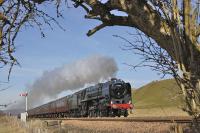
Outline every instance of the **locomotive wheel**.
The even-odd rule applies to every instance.
[[[121,110],[116,110],[115,112],[116,116],[120,117],[121,115]]]
[[[127,117],[128,116],[128,112],[127,109],[124,113],[124,117]]]
[[[122,114],[117,114],[118,117],[122,116],[120,115]]]
[[[94,117],[97,117],[98,114],[96,114],[98,113],[94,111]]]
[[[93,117],[97,117],[97,113],[94,109],[93,112]]]
[[[115,117],[115,112],[112,110],[110,110],[109,116],[111,117]]]
[[[99,111],[98,116],[99,117],[103,117],[102,111]]]
[[[89,117],[92,117],[92,111],[89,111]]]

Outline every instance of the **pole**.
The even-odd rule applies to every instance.
[[[26,104],[25,102],[26,106],[25,104],[26,108],[25,106],[26,110],[26,112],[25,110],[26,114],[26,120],[28,116],[28,111],[27,113],[28,109],[28,92],[26,92],[25,96]]]
[[[26,106],[25,104],[26,107],[25,106],[26,109],[26,114],[27,112],[27,94],[25,97],[26,102]]]

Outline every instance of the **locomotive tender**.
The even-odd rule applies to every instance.
[[[40,117],[38,118],[60,117],[97,117],[95,116],[104,117],[112,117],[116,116],[120,117],[122,115],[125,117],[129,116],[128,115],[128,109],[132,109],[133,108],[131,94],[131,87],[130,83],[126,83],[122,80],[120,79],[112,78],[111,80],[104,83],[100,83],[93,86],[88,87],[73,94],[64,97],[54,101],[48,103],[29,110],[28,111],[28,117],[31,118]]]

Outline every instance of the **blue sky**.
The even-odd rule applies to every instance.
[[[26,86],[33,83],[36,79],[40,77],[44,71],[49,71],[57,67],[70,63],[79,59],[87,57],[96,54],[109,56],[114,58],[117,63],[119,70],[116,76],[126,81],[132,82],[131,83],[135,89],[151,81],[160,79],[160,77],[156,72],[152,72],[149,68],[140,68],[136,71],[125,65],[123,63],[133,64],[137,64],[140,60],[138,56],[133,54],[131,51],[124,51],[119,47],[122,47],[125,42],[119,39],[111,36],[115,34],[126,36],[128,36],[126,31],[131,32],[134,30],[132,28],[124,27],[108,27],[98,32],[90,37],[86,36],[87,31],[91,29],[100,22],[93,20],[88,20],[84,19],[84,11],[80,8],[77,9],[72,8],[64,10],[64,15],[65,19],[59,21],[63,27],[65,27],[66,31],[63,31],[56,26],[55,25],[53,31],[49,28],[45,27],[46,38],[41,38],[40,33],[37,29],[29,28],[25,29],[25,28],[21,31],[16,41],[16,45],[17,47],[15,55],[20,63],[22,67],[15,66],[12,72],[9,84],[4,84],[0,87],[13,86],[7,90],[0,93],[0,104],[4,104],[10,102],[16,101],[20,99],[19,94],[27,89]],[[1,77],[1,81],[6,81],[8,72],[5,67],[4,71],[0,71]]]

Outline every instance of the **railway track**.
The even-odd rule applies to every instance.
[[[61,121],[71,120],[88,121],[113,121],[130,122],[155,122],[172,123],[190,123],[192,122],[192,118],[190,117],[132,117],[124,118],[126,117],[116,118],[109,118],[103,117],[99,118],[98,117],[94,118],[58,118],[44,119],[44,118],[41,120],[63,120]],[[200,124],[200,119],[198,121]]]

